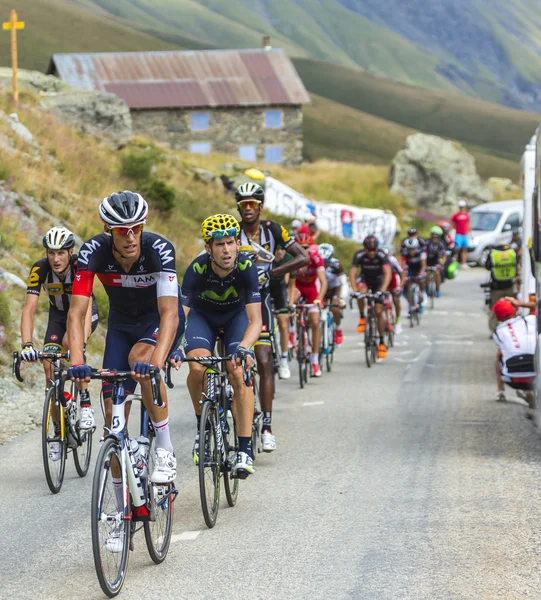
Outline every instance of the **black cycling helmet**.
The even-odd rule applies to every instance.
[[[148,204],[140,194],[125,190],[127,191],[112,194],[101,202],[99,206],[99,215],[103,222],[112,227],[135,224],[144,223],[148,215]]]
[[[377,237],[373,235],[372,235],[365,237],[363,244],[365,250],[377,250],[379,245]]]
[[[265,196],[263,188],[258,184],[251,182],[247,182],[240,185],[237,189],[235,193],[236,202],[238,203],[243,200],[253,199],[262,203],[263,205]]]
[[[417,234],[418,233],[416,228],[412,227],[413,228],[408,229],[408,236],[412,236]]]

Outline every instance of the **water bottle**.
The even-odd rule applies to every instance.
[[[142,477],[144,472],[146,471],[146,464],[141,454],[139,444],[136,439],[130,438],[130,452],[133,459],[133,466],[134,472],[137,477]]]
[[[143,464],[142,470],[141,477],[146,478],[148,471],[148,467],[150,448],[150,443],[148,438],[141,435],[136,439],[139,445],[139,449]]]

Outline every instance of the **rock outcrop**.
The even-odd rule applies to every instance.
[[[129,108],[126,103],[114,94],[102,92],[78,90],[71,90],[44,95],[40,106],[45,110],[58,116],[61,120],[87,134],[106,139],[119,149],[130,141],[132,134],[132,123]]]
[[[434,136],[418,133],[408,137],[404,149],[398,152],[392,163],[389,179],[391,192],[403,195],[409,199],[416,207],[426,209],[439,214],[446,214],[456,209],[459,200],[465,200],[470,206],[493,200],[493,193],[485,187],[476,170],[474,159],[460,144]]]

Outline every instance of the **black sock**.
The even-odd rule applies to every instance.
[[[201,415],[197,415],[196,413],[197,428],[199,432],[201,420]]]
[[[272,413],[270,412],[263,412],[262,431],[271,431],[271,427]]]
[[[83,407],[89,407],[90,405],[90,395],[88,389],[84,389],[79,391],[80,402],[80,406]]]
[[[384,338],[380,336],[380,342],[379,342],[380,344],[384,344]]]
[[[252,457],[251,437],[243,437],[239,436],[238,438],[239,448],[239,452],[243,452],[247,454],[248,456]]]

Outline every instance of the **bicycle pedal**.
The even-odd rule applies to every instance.
[[[245,471],[238,471],[235,473],[231,473],[230,479],[236,479],[245,480],[249,475],[249,473]]]

